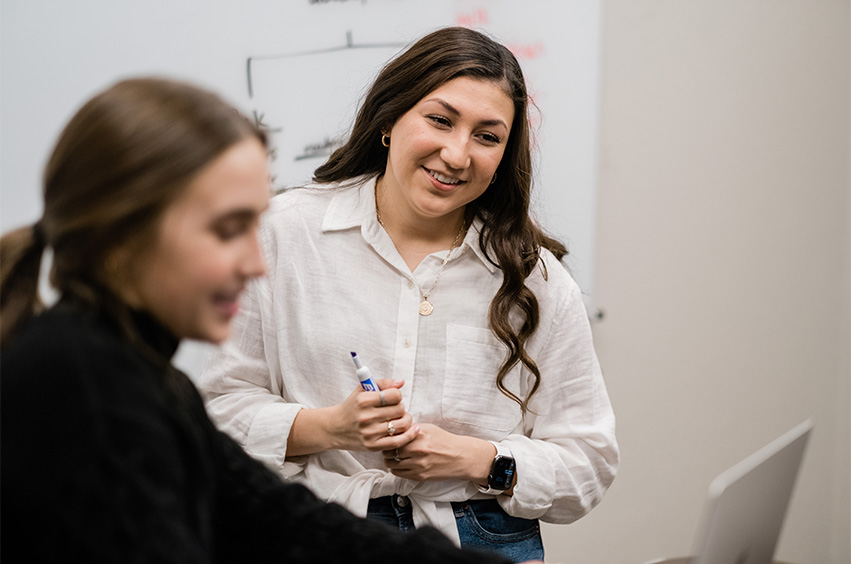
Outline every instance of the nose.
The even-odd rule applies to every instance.
[[[455,170],[460,170],[468,168],[471,163],[471,159],[468,144],[469,138],[467,135],[455,135],[447,136],[440,153],[441,159],[445,162],[447,166]]]
[[[246,249],[241,266],[242,274],[248,279],[254,278],[262,276],[266,273],[266,269],[265,262],[259,240],[258,234],[255,230],[254,236],[249,238],[248,248]]]

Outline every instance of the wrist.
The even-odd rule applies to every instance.
[[[344,450],[350,447],[343,442],[343,432],[345,428],[341,405],[332,406],[314,409],[316,417],[314,423],[318,427],[318,432],[321,438],[322,450]]]
[[[336,414],[332,413],[334,408],[304,408],[299,411],[294,420],[287,438],[287,457],[311,454],[337,448],[333,428],[333,423],[336,419]]]
[[[470,445],[465,445],[465,451],[468,459],[465,465],[469,472],[467,479],[480,486],[486,486],[492,463],[496,453],[496,448],[494,444],[489,441],[470,437],[471,441]]]

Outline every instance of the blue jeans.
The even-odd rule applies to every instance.
[[[508,515],[499,505],[495,499],[452,502],[462,548],[467,548],[495,552],[515,562],[537,559],[544,560],[544,551],[538,521],[519,518]],[[394,495],[370,500],[367,517],[384,522],[403,531],[414,530],[410,500],[403,496]]]

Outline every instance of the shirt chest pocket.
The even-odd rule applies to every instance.
[[[506,348],[488,329],[449,324],[447,328],[446,365],[442,404],[442,415],[445,419],[488,430],[507,432],[511,430],[521,421],[521,411],[519,405],[499,391],[496,384],[496,377],[506,355]],[[504,382],[507,388],[522,398],[520,382],[520,366],[516,365],[506,376]]]

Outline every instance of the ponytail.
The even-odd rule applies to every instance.
[[[17,330],[43,306],[38,294],[38,282],[41,262],[46,243],[42,226],[39,222],[31,226],[19,228],[12,231],[0,238],[0,347],[4,347]]]

